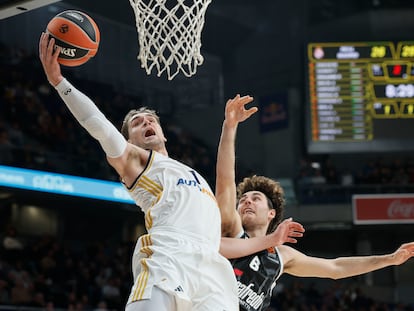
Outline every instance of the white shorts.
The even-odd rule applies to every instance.
[[[149,234],[141,236],[138,241],[134,252],[133,261],[134,284],[127,304],[144,299],[150,299],[152,290],[154,286],[174,296],[177,306],[176,310],[209,311],[235,311],[239,310],[236,281],[231,264],[227,259],[220,255],[216,247],[211,246],[206,240],[187,233],[179,232],[175,230],[153,231]]]

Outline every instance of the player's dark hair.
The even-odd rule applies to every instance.
[[[253,176],[244,178],[243,181],[238,184],[237,189],[237,200],[240,200],[241,196],[245,193],[251,191],[258,191],[263,193],[267,197],[268,201],[268,205],[269,209],[275,209],[276,213],[275,217],[270,223],[267,229],[267,234],[273,232],[281,221],[283,217],[283,213],[285,205],[284,191],[279,182],[269,178],[263,176],[259,176],[253,175]]]

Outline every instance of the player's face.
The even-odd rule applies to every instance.
[[[159,150],[165,145],[166,139],[164,135],[161,127],[157,120],[153,115],[145,113],[137,114],[131,119],[129,125],[129,141],[133,144],[145,149]]]
[[[270,221],[274,218],[275,214],[275,209],[269,209],[267,197],[261,192],[257,191],[250,191],[243,194],[239,200],[237,209],[241,217],[243,226],[247,230],[263,226],[267,227]]]

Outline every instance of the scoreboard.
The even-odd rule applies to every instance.
[[[368,151],[401,151],[414,150],[414,41],[405,41],[401,42],[360,42],[310,43],[307,47],[307,83],[308,123],[307,127],[308,149],[309,153],[327,152]]]

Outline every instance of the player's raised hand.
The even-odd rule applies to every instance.
[[[243,121],[247,119],[256,112],[258,111],[258,107],[252,107],[247,110],[245,106],[253,101],[253,97],[247,95],[241,97],[238,93],[233,99],[229,99],[226,104],[225,113],[225,120],[230,126],[234,126]]]
[[[57,60],[60,52],[60,47],[55,48],[55,42],[54,38],[49,39],[49,35],[43,32],[40,38],[39,45],[39,57],[48,80],[51,85],[55,86],[62,81],[63,77],[61,73],[60,65]]]
[[[413,257],[414,257],[414,242],[409,242],[411,243],[406,243],[401,245],[392,255],[393,263],[395,265],[399,265],[404,263],[409,259]]]
[[[281,245],[285,243],[297,243],[297,238],[302,237],[305,230],[303,226],[299,223],[294,221],[293,220],[292,218],[288,218],[281,222],[273,233],[271,233],[272,237],[274,240],[274,245],[276,246]]]

